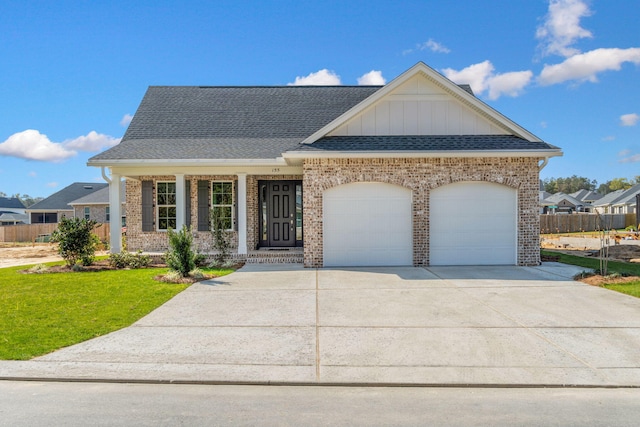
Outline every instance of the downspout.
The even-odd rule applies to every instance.
[[[102,176],[105,181],[109,184],[111,184],[112,181],[108,177],[105,172],[105,166],[102,166],[101,169]]]

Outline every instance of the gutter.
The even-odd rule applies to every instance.
[[[404,151],[400,152],[396,151],[392,152],[386,151],[299,151],[284,152],[283,157],[287,159],[329,158],[442,158],[461,157],[465,158],[476,157],[536,157],[545,159],[544,166],[550,157],[563,156],[562,150],[529,150],[507,151],[500,150],[490,151],[485,150],[479,151]]]

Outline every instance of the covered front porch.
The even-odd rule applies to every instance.
[[[120,198],[121,186],[117,184],[125,179],[127,225],[126,230],[126,250],[162,255],[168,248],[167,229],[180,230],[183,226],[192,227],[195,245],[201,253],[212,255],[215,251],[211,229],[211,213],[215,208],[224,219],[231,246],[232,257],[248,262],[268,262],[272,259],[287,260],[277,262],[296,262],[301,257],[303,244],[302,179],[301,170],[284,166],[281,174],[265,173],[267,168],[255,168],[252,172],[228,173],[230,168],[217,168],[214,175],[201,169],[168,175],[155,170],[118,173],[112,172],[111,177],[106,177],[110,182],[110,201],[111,219],[118,218],[123,214],[120,205],[114,202]],[[111,252],[119,252],[123,249],[120,224],[112,225],[110,238]],[[281,170],[270,168],[272,172]]]

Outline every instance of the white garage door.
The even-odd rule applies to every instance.
[[[385,266],[412,265],[412,191],[399,186],[382,183],[353,183],[335,187],[324,192],[323,197],[323,249],[325,266]]]
[[[515,189],[494,183],[478,182],[463,182],[448,185],[434,189],[430,196],[430,240],[429,245],[430,265],[516,265],[517,219],[517,193]]]

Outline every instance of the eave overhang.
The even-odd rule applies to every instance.
[[[287,152],[283,154],[284,159],[290,164],[295,164],[300,162],[305,159],[346,158],[455,158],[453,157],[468,158],[522,157],[531,158],[546,158],[563,156],[561,149],[556,150],[481,150],[459,151],[461,150],[439,151],[320,151],[316,152],[307,150],[303,151],[295,151]]]

